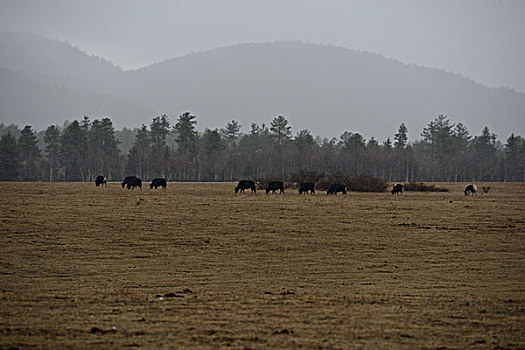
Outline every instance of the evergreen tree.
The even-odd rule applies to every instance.
[[[305,130],[300,130],[297,134],[294,140],[294,143],[300,152],[308,151],[312,149],[316,144],[316,143],[311,133],[308,129],[303,129]]]
[[[61,136],[61,163],[64,168],[66,181],[86,181],[87,179],[86,161],[87,143],[86,118],[85,118],[82,126],[77,120],[74,121],[65,128]]]
[[[143,125],[138,131],[135,137],[135,141],[128,154],[128,158],[126,164],[126,176],[136,176],[143,179],[149,178],[149,176],[151,169],[151,161],[152,155],[151,140],[148,129],[145,125]]]
[[[474,137],[473,143],[473,147],[475,154],[476,161],[473,166],[477,169],[475,177],[478,181],[495,181],[495,165],[497,148],[496,147],[496,135],[490,132],[489,128],[485,126],[482,131],[481,135]]]
[[[452,133],[452,147],[454,151],[451,160],[451,164],[453,164],[453,173],[451,178],[455,181],[468,181],[469,179],[467,175],[469,166],[468,161],[468,145],[472,136],[469,135],[469,131],[466,126],[461,123],[457,123]]]
[[[383,148],[387,150],[392,150],[393,146],[392,148],[392,143],[390,139],[391,138],[387,138],[383,143]]]
[[[445,175],[450,173],[448,159],[453,146],[452,133],[454,125],[450,123],[448,117],[444,115],[440,115],[432,121],[426,127],[421,134],[424,140],[429,146],[431,177],[431,181],[440,180],[448,180]]]
[[[224,137],[227,142],[228,147],[232,150],[234,150],[235,149],[237,140],[240,134],[241,125],[237,122],[237,121],[233,120],[232,121],[227,123],[226,128],[222,130],[222,133]]]
[[[150,126],[150,134],[152,146],[155,150],[162,150],[166,145],[166,138],[170,131],[170,124],[168,116],[164,114],[165,115],[159,116],[154,118]]]
[[[367,148],[372,150],[376,150],[379,149],[379,144],[377,140],[373,137],[371,137],[367,143]]]
[[[21,166],[21,179],[25,180],[34,181],[37,179],[37,164],[41,157],[41,152],[38,147],[38,143],[35,135],[30,125],[26,125],[21,132],[18,142],[18,146],[20,158]]]
[[[250,133],[240,139],[239,146],[240,152],[239,157],[240,177],[257,178],[266,175],[265,170],[270,161],[269,156],[270,152],[271,142],[268,129],[264,123],[260,126],[256,123],[252,123]]]
[[[176,133],[176,141],[178,145],[180,152],[186,155],[192,154],[196,152],[196,147],[197,133],[195,127],[196,123],[195,116],[191,115],[188,111],[180,115],[174,129]]]
[[[393,181],[394,165],[392,160],[393,150],[393,146],[389,137],[383,143],[381,148],[382,152],[382,162],[384,166],[381,172],[381,177],[387,181]]]
[[[504,146],[504,150],[506,155],[509,159],[516,159],[519,153],[520,153],[520,149],[523,142],[523,139],[519,136],[514,135],[514,133],[511,133]]]
[[[227,159],[227,165],[228,173],[226,177],[231,181],[233,181],[235,173],[239,167],[237,147],[238,141],[241,134],[240,132],[241,126],[237,121],[233,120],[230,122],[228,122],[225,128],[221,130],[223,136],[226,142],[229,152]]]
[[[1,123],[0,124],[0,136],[5,134],[9,133],[14,137],[17,139],[19,138],[21,131],[18,126],[19,125],[11,124],[7,126],[5,124]]]
[[[345,131],[340,137],[341,141],[340,140],[339,145],[342,149],[344,158],[343,160],[344,172],[350,174],[354,176],[361,175],[364,169],[364,165],[366,145],[365,139],[358,133],[354,133]]]
[[[404,123],[402,123],[399,127],[398,132],[394,137],[395,140],[394,145],[396,149],[404,149],[406,146],[408,142],[408,138],[407,136],[408,130]]]
[[[0,139],[0,180],[6,181],[14,181],[18,180],[20,164],[19,161],[19,152],[17,140],[9,131],[8,133],[2,135]]]
[[[505,181],[521,181],[525,180],[525,174],[524,170],[525,166],[525,159],[524,155],[525,145],[524,139],[519,135],[517,136],[512,133],[507,140],[504,146],[505,162]]]
[[[225,148],[224,143],[218,130],[218,129],[211,130],[206,128],[201,137],[201,141],[203,145],[204,150],[209,154],[215,153],[219,153]]]
[[[408,136],[407,138],[408,129],[403,122],[398,128],[398,132],[394,136],[394,161],[394,177],[396,181],[405,180],[403,181],[408,181],[409,175],[409,161],[406,150],[408,143]]]
[[[214,181],[218,181],[224,179],[224,173],[225,169],[222,155],[225,148],[225,141],[222,139],[221,134],[217,129],[211,130],[206,128],[200,139],[202,144],[201,155],[202,172],[206,178]]]
[[[88,148],[87,154],[88,172],[88,177],[89,181],[93,181],[96,176],[103,175],[111,179],[116,175],[121,175],[118,167],[119,163],[119,155],[118,142],[112,122],[109,118],[104,118],[101,120],[95,119],[91,124],[87,134]]]
[[[58,177],[59,168],[60,164],[60,159],[61,143],[60,145],[61,134],[59,128],[56,126],[50,126],[46,129],[44,137],[44,141],[46,145],[45,150],[45,154],[48,160],[50,169],[49,174],[49,181],[55,181]]]
[[[151,161],[152,169],[155,177],[167,177],[168,170],[169,148],[167,145],[167,137],[170,132],[170,124],[169,119],[166,114],[154,118],[150,126],[150,135],[152,151],[154,156]]]
[[[274,118],[270,125],[270,134],[272,138],[275,142],[278,147],[282,146],[285,142],[291,139],[292,134],[291,133],[291,128],[288,124],[288,122],[284,116],[279,115],[278,117]]]

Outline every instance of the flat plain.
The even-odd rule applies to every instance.
[[[289,189],[284,195],[234,194],[233,183],[169,183],[167,190],[125,190],[117,182],[98,189],[93,183],[0,183],[0,349],[61,348],[187,348],[278,349],[282,348],[335,349],[525,349],[525,183],[492,183],[490,193],[465,198],[462,184],[436,184],[450,189],[450,193],[350,193],[331,197],[319,191],[316,195],[300,195]]]

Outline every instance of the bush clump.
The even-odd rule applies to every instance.
[[[328,189],[332,184],[345,184],[345,185],[350,181],[350,177],[342,175],[343,174],[337,173],[333,173],[333,174],[321,176],[315,184],[316,189],[324,191]]]
[[[354,177],[350,178],[346,185],[350,191],[363,192],[384,192],[388,188],[388,184],[382,179],[378,177],[364,175]]]
[[[434,184],[430,185],[426,185],[423,183],[410,182],[412,183],[405,184],[404,186],[404,190],[407,191],[431,192],[448,192],[449,190],[448,188],[440,187],[435,187],[435,185]]]
[[[321,178],[325,176],[324,174],[313,171],[304,171],[304,170],[297,173],[292,173],[287,176],[285,182],[286,187],[290,188],[297,189],[301,186],[301,184],[306,182],[317,183]]]
[[[265,190],[270,182],[275,181],[281,181],[283,180],[278,177],[272,176],[267,176],[263,177],[259,177],[255,179],[256,185],[257,190]],[[285,187],[287,187],[286,185],[285,183]]]

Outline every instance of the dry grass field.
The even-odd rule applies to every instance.
[[[234,184],[200,183],[168,183],[168,190],[127,190],[112,182],[107,188],[97,188],[91,183],[0,183],[0,349],[56,348],[196,348],[269,349],[292,348],[323,349],[525,349],[525,184],[492,183],[490,193],[466,198],[462,192],[463,184],[437,184],[451,189],[450,193],[424,193],[406,192],[402,195],[354,193],[329,197],[324,193],[299,196],[295,190],[282,195],[249,194],[234,195]]]

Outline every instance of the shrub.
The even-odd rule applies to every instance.
[[[439,187],[435,187],[435,185],[434,184],[430,185],[426,185],[423,183],[410,182],[412,183],[405,184],[404,186],[404,190],[406,191],[410,191],[431,192],[447,192],[450,190],[447,188]]]
[[[275,181],[281,181],[283,180],[278,177],[272,176],[263,176],[265,177],[260,177],[256,179],[255,178],[256,186],[257,190],[265,190],[270,182]]]
[[[359,192],[383,192],[387,189],[388,185],[384,180],[378,177],[363,175],[354,177],[350,178],[348,182],[346,183],[349,190]]]
[[[317,183],[317,182],[326,175],[313,171],[306,171],[304,170],[297,173],[293,173],[289,174],[286,178],[285,185],[290,188],[295,188],[293,189],[299,188],[302,183],[307,182]]]
[[[349,182],[350,178],[350,177],[342,175],[341,173],[333,173],[335,174],[325,175],[319,178],[317,182],[315,184],[316,189],[321,190],[327,190],[330,186],[332,184],[345,184],[345,185]]]

